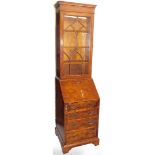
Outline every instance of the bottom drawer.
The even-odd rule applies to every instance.
[[[89,128],[81,130],[75,130],[67,133],[66,136],[66,142],[68,143],[72,143],[77,141],[81,141],[82,140],[91,138],[96,136],[96,132],[97,132],[95,127],[91,128]]]

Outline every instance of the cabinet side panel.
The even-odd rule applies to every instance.
[[[56,108],[56,126],[61,138],[61,142],[63,140],[64,142],[64,106],[63,102],[62,95],[60,87],[60,83],[58,79],[55,79],[56,89],[56,106],[55,104]]]
[[[58,12],[56,12],[56,27],[55,25],[56,31],[55,35],[56,41],[56,76],[59,77],[60,77],[60,13]]]

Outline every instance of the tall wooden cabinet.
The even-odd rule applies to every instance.
[[[99,114],[99,96],[96,89],[95,85],[91,76],[92,68],[92,62],[93,40],[93,35],[94,15],[95,5],[76,3],[59,1],[55,4],[56,10],[56,76],[55,80],[56,90],[56,126],[55,130],[61,144],[63,152],[67,153],[71,148],[82,145],[92,143],[95,145],[99,144],[98,132]]]

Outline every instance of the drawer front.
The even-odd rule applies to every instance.
[[[66,130],[74,130],[78,129],[85,128],[93,126],[96,126],[98,121],[97,122],[97,118],[95,117],[91,118],[81,119],[74,120],[71,120],[67,121],[66,126]]]
[[[96,108],[97,106],[97,102],[73,102],[75,103],[70,103],[66,105],[65,110],[68,111],[76,110],[88,108]]]
[[[98,114],[98,109],[97,108],[92,110],[86,111],[74,112],[66,114],[66,118],[67,122],[69,120],[75,119],[79,119],[91,117],[99,115]]]
[[[78,131],[80,130],[73,131],[69,133],[66,134],[66,142],[68,143],[72,143],[86,139],[92,138],[96,136],[96,128],[91,128],[82,130]]]

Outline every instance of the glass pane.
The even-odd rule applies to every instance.
[[[87,61],[88,63],[89,59],[89,48],[64,48],[63,51],[64,57],[63,55],[64,62],[68,61],[72,61],[70,62],[75,61]]]
[[[77,36],[78,46],[81,47],[88,47],[89,45],[89,34],[84,32],[79,32]]]
[[[64,32],[64,47],[75,47],[76,45],[76,34],[73,32]]]
[[[88,74],[89,68],[89,56],[90,50],[89,46],[90,42],[90,29],[89,31],[90,23],[90,18],[88,17],[67,16],[66,16],[64,18],[64,35],[63,44],[64,46],[63,51],[64,69],[64,75],[75,75]]]
[[[67,31],[71,30],[70,31],[72,30],[77,31],[89,31],[89,28],[88,17],[84,17],[70,16],[64,16],[64,30],[69,30]]]

